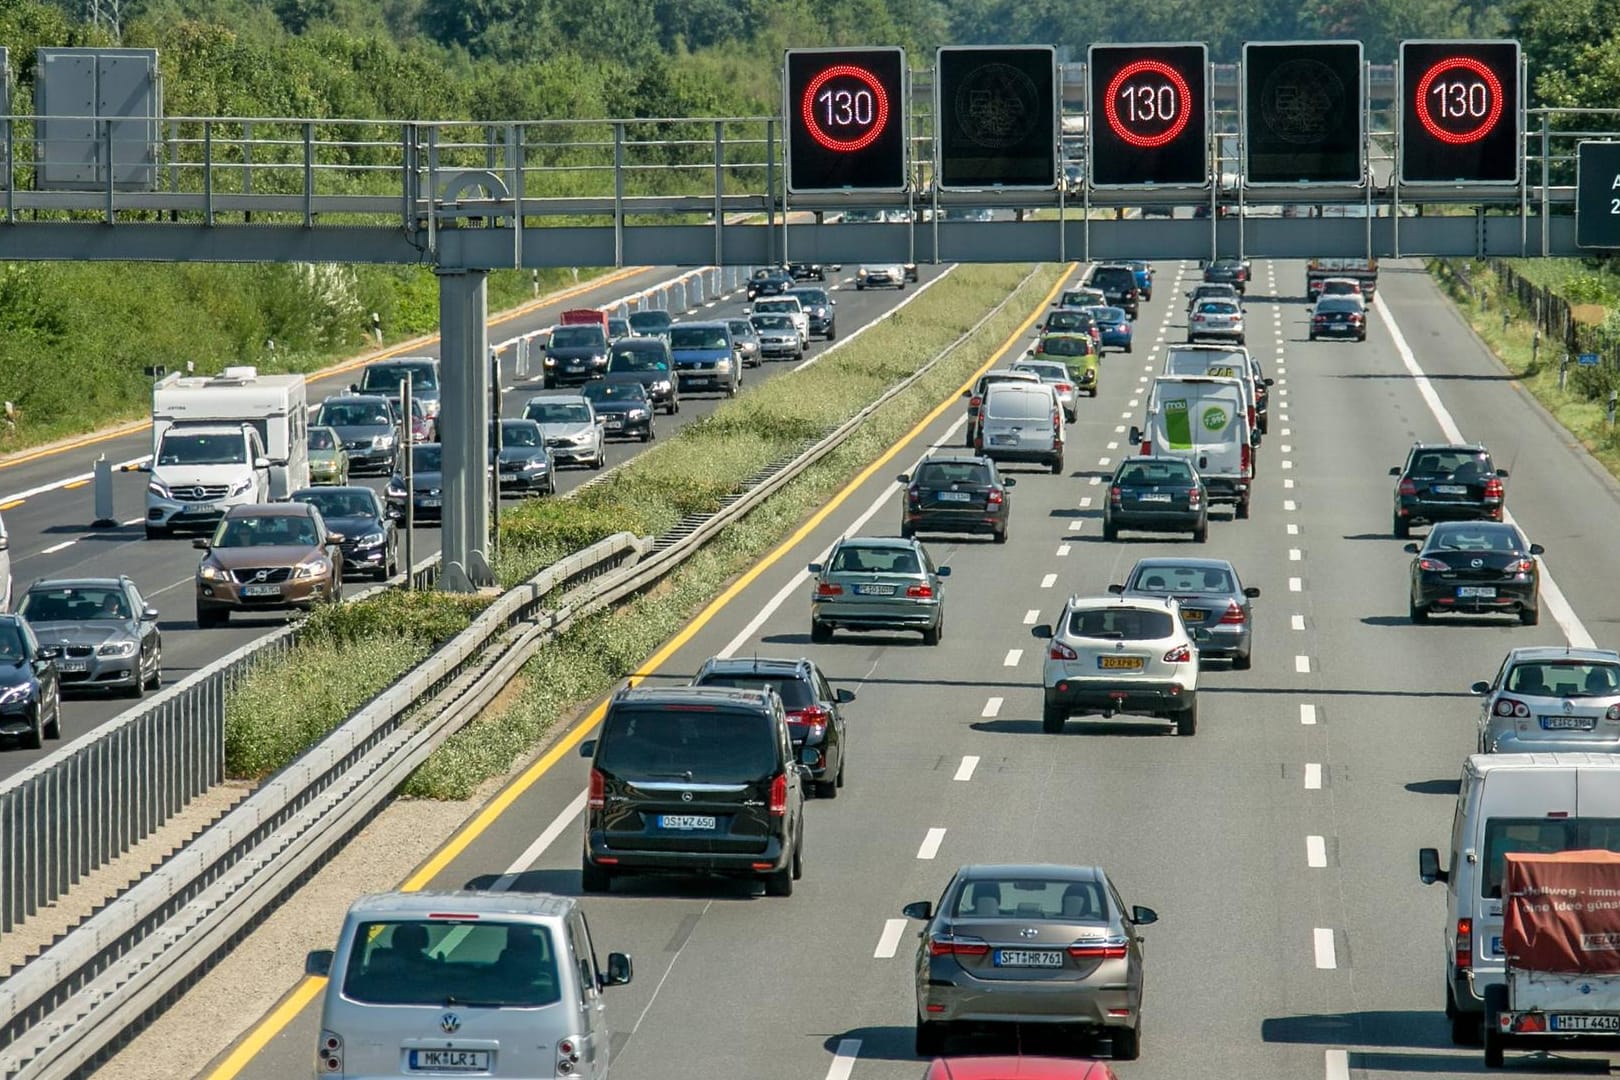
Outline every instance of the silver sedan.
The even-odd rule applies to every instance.
[[[1163,557],[1141,559],[1135,564],[1122,585],[1111,585],[1109,591],[1116,594],[1177,598],[1184,623],[1190,630],[1197,627],[1209,630],[1208,638],[1199,643],[1201,659],[1228,658],[1236,670],[1248,670],[1252,664],[1252,600],[1261,595],[1259,587],[1243,585],[1233,564],[1223,559]]]
[[[1482,753],[1520,753],[1566,751],[1620,752],[1620,652],[1602,649],[1537,646],[1511,649],[1492,681],[1473,683],[1472,691],[1481,696],[1478,750]]]

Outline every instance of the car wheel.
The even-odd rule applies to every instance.
[[[947,1025],[941,1022],[928,1022],[919,1018],[916,1023],[914,1048],[918,1057],[931,1058],[937,1056],[943,1048],[947,1033]]]
[[[31,725],[27,731],[20,736],[20,741],[23,749],[37,750],[43,746],[43,726],[39,707],[36,706]]]
[[[137,701],[144,699],[147,685],[147,681],[142,671],[138,654],[137,653],[136,668],[131,685],[125,689],[124,696]]]
[[[1497,1021],[1498,1014],[1508,1010],[1507,989],[1503,984],[1486,986],[1484,997],[1484,1010],[1482,1028],[1483,1057],[1485,1068],[1501,1068],[1504,1064],[1504,1048]]]
[[[764,880],[766,895],[774,897],[790,897],[794,890],[794,881],[793,866],[790,865],[766,876]]]
[[[1197,731],[1198,715],[1197,700],[1195,696],[1188,708],[1176,715],[1176,736],[1181,737],[1189,737],[1195,735]]]
[[[382,570],[382,576],[381,580],[389,580],[396,576],[399,572],[398,559],[397,553],[391,548],[387,559],[385,565]]]
[[[845,782],[845,758],[842,744],[840,744],[839,763],[839,767],[837,775],[835,779],[835,787],[842,788]]]
[[[831,627],[812,619],[810,634],[812,643],[826,643],[832,641],[833,631]]]
[[[906,525],[902,525],[900,529],[900,536],[904,539],[912,539],[916,535],[916,531],[912,526]]]
[[[835,778],[834,780],[818,781],[815,786],[815,794],[818,799],[833,799],[837,797],[838,793],[838,785]]]
[[[727,386],[724,396],[727,398],[734,398],[738,391],[737,383],[733,382]]]
[[[825,337],[826,341],[831,342],[835,340],[836,332],[834,328],[829,327]]]
[[[1057,734],[1062,732],[1068,717],[1061,707],[1047,701],[1043,705],[1042,727],[1043,733]]]
[[[1409,600],[1409,616],[1412,623],[1420,625],[1429,623],[1429,613],[1425,608],[1419,607],[1416,603]]]
[[[792,879],[796,881],[802,879],[803,871],[803,850],[804,837],[802,824],[795,844],[791,872]]]
[[[1236,505],[1234,512],[1235,518],[1241,520],[1250,518],[1250,500],[1248,496],[1244,496]]]
[[[200,629],[214,628],[226,625],[229,618],[229,609],[210,609],[199,606],[196,612],[196,623]]]
[[[46,739],[57,740],[61,739],[61,709],[60,696],[57,701],[50,720],[45,722],[42,726],[42,733]]]
[[[641,434],[640,439],[642,443],[650,442],[654,436],[650,423],[645,432]]]
[[[343,583],[340,575],[334,575],[330,584],[329,597],[329,602],[335,605],[342,603],[343,597]]]
[[[604,893],[611,890],[612,872],[606,868],[595,865],[588,859],[583,859],[581,867],[582,891],[586,893]]]
[[[1539,605],[1519,611],[1519,619],[1522,625],[1529,626],[1536,626],[1539,622]]]
[[[1252,655],[1248,653],[1236,655],[1232,658],[1231,665],[1233,670],[1250,670],[1252,667]]]
[[[1446,992],[1446,1014],[1450,1028],[1449,1035],[1453,1045],[1468,1047],[1480,1046],[1482,1034],[1482,1018],[1479,1014],[1466,1013],[1456,1008],[1452,991],[1448,985]]]
[[[1405,519],[1398,516],[1393,517],[1392,532],[1397,539],[1405,539],[1410,537],[1411,530],[1410,523]]]
[[[993,542],[996,544],[1005,544],[1008,540],[1008,525],[993,533]]]
[[[1194,529],[1192,534],[1194,542],[1201,544],[1207,542],[1208,536],[1208,525],[1206,520],[1202,522]]]
[[[934,646],[938,645],[943,635],[943,626],[944,620],[942,612],[938,621],[934,626],[922,629],[922,641],[925,646]]]
[[[1103,537],[1105,541],[1112,542],[1117,541],[1119,533],[1117,526],[1105,519],[1103,526]]]
[[[591,467],[595,471],[599,471],[606,466],[606,456],[605,447],[600,450]]]
[[[1064,468],[1064,459],[1060,453],[1050,464],[1050,470],[1053,475],[1062,475]]]
[[[1140,1026],[1129,1028],[1115,1028],[1111,1030],[1111,1056],[1113,1060],[1127,1061],[1138,1060],[1140,1049]]]

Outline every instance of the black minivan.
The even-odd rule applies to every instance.
[[[1141,296],[1135,272],[1131,267],[1123,265],[1105,265],[1094,268],[1085,284],[1103,292],[1109,305],[1123,309],[1132,321],[1138,317]]]
[[[591,759],[582,866],[582,887],[588,893],[607,891],[620,873],[706,873],[763,879],[767,896],[789,896],[802,872],[804,780],[809,769],[795,760],[783,703],[774,689],[687,688],[621,689],[610,702],[597,739],[582,742],[579,753]]]

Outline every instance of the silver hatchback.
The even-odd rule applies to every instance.
[[[1143,980],[1143,949],[1137,928],[1157,921],[1157,913],[1143,906],[1126,907],[1102,868],[1040,864],[1036,865],[972,865],[960,867],[944,891],[937,911],[928,900],[906,905],[903,915],[925,921],[915,962],[916,1052],[923,1057],[938,1054],[952,1030],[978,1024],[1007,1023],[1066,1025],[1110,1039],[1113,1058],[1132,1061],[1139,1053]]]
[[[1474,683],[1471,689],[1481,697],[1478,751],[1482,753],[1547,753],[1563,751],[1620,752],[1620,652],[1604,649],[1537,646],[1511,649],[1492,680]]]

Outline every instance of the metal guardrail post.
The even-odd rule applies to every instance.
[[[624,141],[625,131],[623,122],[616,122],[613,127],[614,206],[613,211],[614,246],[614,266],[624,266],[624,200],[625,196],[624,169]]]
[[[304,225],[307,229],[315,225],[313,202],[315,191],[313,124],[307,121],[302,126],[303,150],[303,205]]]
[[[243,120],[243,158],[242,169],[243,191],[244,195],[250,195],[252,191],[252,174],[253,122],[249,120]],[[244,211],[244,223],[252,223],[252,210]]]
[[[116,175],[113,156],[113,119],[102,119],[100,123],[103,135],[101,147],[105,157],[106,178],[105,191],[105,223],[114,224],[116,220],[115,193],[115,181]]]
[[[717,266],[724,262],[724,140],[724,121],[715,121],[714,128],[714,261]]]
[[[203,121],[204,150],[204,224],[211,227],[215,224],[213,197],[213,174],[212,121],[207,120]]]

